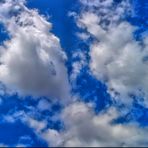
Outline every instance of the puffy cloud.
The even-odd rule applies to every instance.
[[[58,131],[54,129],[40,130],[40,136],[44,139],[49,143],[49,146],[64,146],[68,147],[93,146],[144,146],[148,145],[146,136],[148,131],[147,127],[143,128],[139,127],[138,125],[134,123],[126,124],[114,123],[114,120],[118,118],[120,116],[116,109],[114,108],[109,108],[108,110],[97,115],[93,112],[90,106],[85,104],[85,103],[80,102],[76,102],[65,108],[63,112],[62,113],[61,117],[65,124],[65,129],[62,131]]]
[[[132,102],[132,99],[129,99],[131,94],[138,95],[136,96],[144,97],[144,104],[148,105],[147,101],[148,93],[148,87],[147,83],[148,79],[148,65],[147,61],[148,49],[147,43],[148,37],[143,37],[142,41],[136,41],[133,36],[133,34],[136,28],[130,24],[125,20],[124,21],[124,16],[130,9],[128,1],[124,0],[118,3],[108,0],[103,1],[99,1],[94,1],[89,3],[92,5],[90,5],[82,1],[85,7],[90,7],[86,10],[84,9],[79,17],[77,17],[77,23],[80,28],[85,28],[90,35],[94,38],[94,42],[90,45],[90,55],[91,59],[90,64],[90,68],[93,74],[99,80],[106,83],[109,91],[112,96],[116,98],[120,98],[124,103],[129,104]]]
[[[86,53],[81,51],[76,51],[78,52],[74,52],[73,55],[73,59],[75,60],[72,64],[72,70],[71,77],[70,77],[72,82],[76,82],[75,81],[77,77],[80,73],[82,68],[86,65],[87,60],[86,59]]]
[[[70,89],[67,77],[67,72],[65,65],[66,56],[61,48],[59,39],[56,36],[49,32],[51,28],[51,24],[35,10],[30,10],[24,6],[25,1],[14,0],[5,0],[1,3],[0,18],[10,35],[10,40],[6,41],[3,46],[0,47],[0,81],[6,85],[14,91],[18,91],[24,95],[32,94],[36,96],[40,96],[44,95],[53,97],[64,98],[69,98],[69,89]],[[121,22],[125,10],[128,6],[125,0],[124,0],[116,6],[112,0],[80,0],[83,4],[90,8],[89,11],[84,10],[80,16],[77,19],[78,26],[86,29],[88,33],[79,35],[77,35],[85,40],[91,35],[95,40],[90,47],[90,55],[91,57],[90,68],[93,74],[100,80],[106,83],[109,89],[113,94],[120,93],[121,98],[127,97],[127,94],[132,92],[137,93],[136,90],[141,89],[146,93],[148,89],[147,84],[148,75],[147,66],[147,53],[148,37],[143,40],[143,45],[133,39],[133,35],[134,27],[125,21]],[[31,128],[33,128],[37,135],[48,142],[49,146],[133,146],[148,146],[147,137],[148,127],[141,127],[135,123],[115,123],[115,121],[120,115],[118,111],[113,107],[109,108],[105,111],[95,114],[91,107],[87,104],[80,102],[75,102],[66,107],[60,114],[49,118],[52,120],[60,118],[64,124],[64,129],[59,130],[48,128],[48,117],[39,120],[37,115],[33,113],[34,112],[46,110],[50,107],[47,100],[41,100],[36,107],[30,107],[32,112],[26,113],[23,111],[3,117],[4,122],[9,122],[13,123],[18,119],[25,123]],[[79,73],[81,68],[86,64],[85,53],[76,53],[74,56],[80,57],[80,61],[72,64],[73,69],[71,79],[74,80]]]
[[[41,99],[38,104],[37,107],[40,111],[50,110],[51,105],[47,100],[43,99]]]
[[[10,36],[10,40],[5,41],[4,45],[0,47],[0,81],[5,84],[9,88],[10,88],[14,91],[20,92],[20,94],[24,95],[45,96],[49,96],[55,98],[69,98],[69,92],[70,88],[68,80],[67,71],[65,66],[66,56],[64,52],[61,48],[59,39],[55,35],[50,32],[51,28],[51,24],[42,16],[35,10],[30,10],[24,5],[24,1],[11,0],[7,0],[1,3],[0,17],[1,21],[5,26]]]
[[[90,54],[92,59],[90,65],[92,71],[96,77],[100,80],[106,81],[107,84],[112,94],[112,92],[116,93],[116,92],[120,93],[120,94],[123,99],[128,98],[129,93],[130,94],[135,94],[140,93],[140,90],[144,91],[146,96],[145,96],[147,99],[148,93],[147,95],[148,87],[147,83],[148,75],[148,67],[147,62],[143,61],[144,57],[146,56],[148,52],[146,48],[142,48],[138,42],[134,41],[130,35],[131,35],[131,31],[132,31],[129,24],[123,23],[122,23],[115,29],[111,30],[109,34],[112,34],[112,36],[109,36],[107,40],[106,39],[101,43],[97,43],[92,45]],[[128,33],[124,33],[125,28],[127,31],[128,29]],[[125,102],[127,101],[126,99]]]
[[[82,27],[86,27],[86,29],[88,29],[88,32],[91,33],[89,30],[90,29],[94,28],[90,26],[94,25],[93,26],[97,28],[102,27],[99,29],[104,28],[102,29],[107,29],[114,26],[115,27],[120,21],[124,19],[125,15],[125,14],[129,14],[131,13],[131,9],[130,5],[129,0],[114,1],[115,0],[84,0],[80,0],[81,3],[83,8],[81,13],[80,18],[84,18],[78,20],[78,24]],[[83,24],[83,22],[85,18],[85,22]],[[98,32],[97,36],[99,34]],[[86,17],[84,16],[87,15]],[[82,20],[82,24],[81,22]],[[88,16],[89,15],[91,16]],[[91,23],[92,21],[92,24]]]
[[[57,118],[63,122],[64,127],[59,130],[55,128],[50,128],[48,124],[48,118],[44,118],[40,119],[31,113],[27,113],[21,112],[17,113],[15,112],[6,117],[3,117],[3,122],[8,122],[13,123],[18,119],[31,128],[35,132],[38,137],[47,142],[49,146],[63,146],[68,147],[101,146],[138,146],[148,146],[147,137],[148,127],[141,127],[138,123],[134,122],[126,123],[122,123],[116,122],[116,119],[120,118],[122,114],[118,110],[113,107],[109,107],[102,111],[98,114],[95,113],[93,109],[93,104],[88,104],[81,102],[76,101],[71,104],[65,107],[62,112],[57,115],[56,114],[56,118],[52,117],[53,123]]]
[[[45,121],[41,121],[35,120],[35,119],[28,116],[25,116],[24,120],[23,118],[24,122],[26,122],[29,126],[29,127],[33,128],[33,130],[34,128],[36,133],[40,133],[41,131],[42,130],[46,128],[47,124],[47,122]]]

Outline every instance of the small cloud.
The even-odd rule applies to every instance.
[[[37,107],[40,111],[50,110],[51,109],[51,105],[50,104],[47,100],[43,99],[41,99],[38,104]]]

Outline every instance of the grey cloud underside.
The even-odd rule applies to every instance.
[[[69,98],[69,92],[70,88],[67,75],[67,70],[65,66],[66,56],[64,52],[61,48],[59,39],[56,36],[49,32],[51,29],[51,23],[47,22],[44,16],[39,15],[36,10],[30,10],[26,8],[23,1],[13,1],[9,0],[1,4],[0,17],[2,22],[5,26],[11,38],[10,40],[4,42],[4,46],[0,46],[0,63],[1,61],[0,70],[0,81],[10,88],[15,91],[19,91],[20,93],[24,95],[47,96],[61,98]]]

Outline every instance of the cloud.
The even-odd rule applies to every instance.
[[[74,60],[72,64],[72,70],[70,78],[72,82],[76,82],[75,81],[80,73],[82,69],[86,64],[87,60],[86,59],[86,52],[78,51],[73,53],[73,57],[72,57]]]
[[[118,118],[120,115],[118,111],[115,108],[111,107],[97,115],[95,114],[90,106],[84,103],[80,102],[76,102],[72,104],[65,108],[61,114],[61,118],[63,121],[65,125],[64,129],[60,131],[53,129],[47,128],[45,131],[44,121],[38,121],[34,122],[39,124],[32,124],[30,125],[35,125],[34,128],[37,134],[42,137],[42,139],[46,140],[50,146],[80,147],[81,146],[144,146],[148,145],[146,136],[148,131],[147,127],[143,128],[138,126],[138,124],[134,123],[121,124],[119,123],[114,123],[114,120]],[[42,126],[35,126],[37,125],[44,125]]]
[[[18,120],[27,125],[31,129],[32,129],[39,139],[41,139],[48,143],[48,146],[59,147],[57,146],[68,147],[101,146],[99,147],[106,146],[148,146],[147,137],[148,127],[141,127],[138,123],[134,121],[126,123],[115,122],[115,121],[123,115],[116,108],[112,106],[107,108],[100,112],[101,113],[96,114],[93,109],[94,108],[93,104],[88,104],[81,102],[76,101],[67,106],[59,113],[54,116],[49,117],[48,114],[46,117],[38,118],[37,113],[36,107],[33,107],[35,115],[32,112],[33,110],[26,113],[24,111],[16,112],[11,112],[11,114],[2,117],[3,122],[15,123]],[[62,122],[63,126],[59,129],[49,126],[49,119],[53,121],[53,124],[57,119]]]
[[[40,111],[50,110],[51,106],[51,105],[47,100],[43,99],[41,99],[38,104],[37,107]]]
[[[13,91],[17,91],[23,95],[46,96],[53,98],[69,98],[69,94],[70,88],[68,80],[67,71],[65,66],[65,62],[67,58],[65,54],[60,45],[60,41],[55,35],[50,32],[52,24],[47,21],[44,16],[40,15],[36,10],[31,10],[27,8],[24,4],[25,1],[17,1],[7,0],[1,3],[0,17],[1,21],[5,26],[7,30],[10,37],[10,40],[5,41],[4,45],[0,47],[0,81],[5,84],[9,89],[10,87]]]
[[[43,130],[45,127],[46,129],[47,123],[48,122],[41,120],[43,121],[39,121],[32,118],[28,116],[25,116],[24,120],[29,126],[30,127],[34,129],[36,129],[34,130],[38,133],[42,132],[40,131]]]
[[[5,84],[8,88],[18,92],[23,95],[46,96],[56,98],[69,98],[70,85],[68,81],[67,70],[65,66],[66,56],[64,52],[61,48],[59,39],[53,34],[50,32],[52,25],[42,16],[35,10],[31,10],[26,7],[24,0],[5,0],[1,3],[0,15],[0,19],[9,33],[10,40],[5,41],[3,45],[0,48],[0,81]],[[95,39],[90,46],[90,55],[91,59],[90,66],[91,71],[96,78],[106,83],[110,92],[115,97],[119,92],[120,96],[120,100],[127,104],[132,100],[128,98],[128,93],[133,93],[140,95],[138,91],[140,89],[147,95],[148,86],[146,82],[148,78],[147,61],[147,52],[148,38],[144,37],[142,41],[136,41],[133,37],[134,27],[124,20],[125,8],[129,8],[128,2],[124,0],[115,5],[114,0],[81,0],[82,4],[89,9],[83,9],[81,15],[76,17],[78,26],[86,30],[86,33],[78,34],[77,35],[84,40],[89,38],[90,36]],[[110,107],[103,111],[97,114],[92,110],[92,105],[76,101],[78,96],[74,96],[75,101],[67,106],[62,106],[63,110],[51,116],[44,116],[42,112],[52,107],[48,104],[48,100],[41,99],[36,106],[28,106],[29,110],[25,112],[16,110],[4,116],[2,122],[15,123],[18,119],[34,130],[37,136],[45,140],[49,146],[63,146],[68,147],[72,146],[78,147],[83,146],[148,146],[147,138],[148,128],[146,127],[140,127],[136,122],[126,123],[117,123],[114,121],[120,117],[120,113],[114,107]],[[73,54],[73,58],[80,59],[73,62],[72,69],[71,79],[72,83],[76,79],[80,72],[87,62],[85,53],[78,52]],[[54,121],[58,119],[63,123],[64,128],[62,129],[49,128],[49,120]],[[18,145],[23,144],[21,141],[30,140],[30,137],[21,137]]]
[[[91,2],[88,0],[91,4],[84,2],[86,1],[81,1],[84,7],[84,8],[79,16],[77,16],[77,25],[81,28],[86,29],[89,34],[94,38],[94,42],[90,43],[90,55],[91,59],[90,64],[90,68],[93,75],[99,80],[107,84],[110,94],[119,101],[119,97],[122,103],[128,104],[132,103],[131,95],[135,95],[139,97],[144,97],[144,105],[148,105],[147,101],[148,95],[148,87],[147,83],[148,79],[148,65],[147,61],[148,49],[147,43],[148,37],[144,36],[141,41],[135,41],[133,34],[136,28],[129,23],[124,19],[125,15],[130,12],[130,9],[128,1],[124,0],[120,2],[116,3],[111,0],[99,1],[95,1]]]
[[[26,135],[25,136],[21,136],[18,141],[19,144],[16,145],[16,147],[24,147],[31,146],[33,142],[32,138],[30,136]]]

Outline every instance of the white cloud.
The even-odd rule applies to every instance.
[[[10,35],[11,39],[6,41],[3,46],[0,47],[0,63],[1,61],[0,70],[0,81],[5,84],[9,88],[10,88],[14,91],[19,91],[23,95],[46,96],[54,97],[59,98],[65,98],[65,99],[69,97],[69,92],[70,88],[68,80],[67,71],[65,66],[66,56],[64,52],[61,48],[59,39],[53,34],[49,32],[51,29],[51,23],[47,22],[43,16],[39,15],[36,10],[30,10],[26,8],[22,1],[17,1],[7,0],[3,3],[1,3],[0,17],[2,22]]]
[[[10,120],[5,120],[5,122],[13,122],[18,119],[32,128],[38,137],[47,142],[49,146],[58,146],[71,147],[98,146],[102,147],[103,146],[120,146],[118,147],[125,146],[148,146],[147,137],[148,127],[141,127],[138,123],[134,122],[126,123],[119,123],[113,122],[121,116],[120,112],[116,109],[114,107],[110,107],[101,112],[97,115],[93,110],[93,104],[86,104],[83,102],[79,102],[77,101],[65,107],[63,111],[59,115],[55,116],[64,123],[64,129],[58,130],[52,128],[48,128],[48,119],[44,119],[40,120],[36,118],[29,113],[26,114],[22,112],[9,115],[13,118]],[[55,121],[53,116],[51,120]]]
[[[12,114],[10,111],[8,114],[2,116],[2,118],[1,122],[3,122],[6,123],[4,122],[14,123],[18,120],[24,120],[25,114],[25,112],[23,111],[16,111]]]
[[[36,130],[35,131],[35,132],[40,133],[41,131],[42,130],[46,128],[47,124],[47,122],[45,121],[41,121],[35,120],[35,119],[28,116],[25,116],[24,120],[22,121],[25,121],[29,126],[30,127]]]
[[[100,5],[103,6],[101,5],[106,6],[110,6],[113,2],[113,0],[80,0],[80,1],[83,5],[92,6],[96,6]]]
[[[90,37],[89,34],[85,33],[76,33],[76,34],[81,40],[88,41],[86,40]]]
[[[119,116],[119,114],[115,108],[109,108],[106,112],[102,112],[98,115],[95,114],[89,106],[84,103],[78,102],[76,102],[71,105],[67,107],[66,107],[61,116],[65,124],[65,130],[59,132],[59,131],[52,129],[48,129],[40,133],[40,136],[48,142],[49,142],[49,146],[60,146],[71,147],[98,146],[146,146],[148,145],[146,136],[148,131],[148,129],[146,128],[141,128],[136,124],[135,123],[125,124],[113,123],[114,119],[117,119]]]
[[[37,107],[40,111],[49,110],[50,110],[51,106],[51,105],[47,100],[43,99],[41,99],[38,104]]]
[[[24,1],[10,0],[6,0],[5,3],[1,3],[0,18],[6,27],[11,39],[5,42],[3,46],[0,47],[0,80],[6,85],[14,91],[19,91],[21,94],[26,95],[32,94],[36,96],[40,96],[44,95],[61,98],[69,98],[69,89],[70,89],[67,76],[67,72],[65,65],[66,56],[61,48],[59,39],[49,31],[51,28],[51,24],[42,16],[40,16],[36,10],[29,10],[24,5]],[[123,101],[125,96],[129,93],[134,92],[141,87],[146,94],[148,88],[147,81],[148,77],[147,62],[142,60],[147,56],[147,50],[148,40],[146,37],[142,47],[138,42],[133,39],[132,34],[134,29],[128,22],[119,22],[125,11],[125,9],[128,5],[125,0],[117,8],[112,8],[113,0],[92,0],[81,0],[81,2],[89,7],[91,7],[89,12],[83,11],[78,20],[79,27],[86,28],[88,33],[95,38],[95,42],[92,43],[90,47],[90,53],[91,59],[90,68],[93,74],[100,80],[104,82],[108,85],[109,90],[113,90],[113,93],[119,92]],[[112,122],[120,116],[119,112],[114,108],[110,108],[96,115],[90,106],[81,102],[77,102],[65,107],[61,114],[51,118],[53,120],[59,118],[64,122],[65,128],[59,131],[55,129],[48,128],[47,118],[39,121],[35,118],[33,113],[26,114],[22,111],[2,118],[6,122],[14,123],[18,119],[25,123],[36,132],[36,134],[48,142],[49,146],[111,146],[148,146],[147,138],[148,128],[141,127],[135,123],[131,123],[121,124]],[[79,73],[81,68],[85,65],[85,55],[77,52],[75,56],[80,56],[81,61],[73,64],[73,71],[71,79],[75,79]],[[45,100],[41,100],[36,108],[40,111],[48,108],[48,104]],[[95,6],[99,8],[97,10],[92,8]],[[35,107],[31,107],[31,109],[36,111]],[[85,37],[83,33],[82,38]]]
[[[78,51],[73,53],[73,58],[78,60],[75,60],[72,64],[72,72],[70,78],[73,83],[74,83],[76,79],[80,73],[82,69],[86,64],[86,60],[87,62],[86,57],[86,53],[81,51]]]
[[[125,14],[127,10],[130,10],[128,1],[124,0],[115,7],[113,1],[104,0],[106,1],[98,1],[98,3],[94,2],[96,8],[89,6],[89,10],[83,10],[77,20],[78,26],[82,28],[86,28],[88,33],[89,33],[93,36],[95,40],[90,46],[90,58],[91,56],[90,68],[92,72],[96,77],[99,80],[106,83],[108,87],[110,93],[113,97],[120,98],[121,101],[127,104],[131,104],[132,100],[129,96],[129,94],[134,94],[138,96],[144,96],[144,103],[147,107],[148,103],[147,101],[148,95],[148,83],[147,85],[148,77],[148,65],[146,60],[145,60],[148,54],[147,37],[143,37],[143,41],[139,42],[134,39],[133,34],[136,28],[127,22],[123,20]],[[116,97],[117,92],[121,97]],[[83,4],[88,7],[88,4]]]

